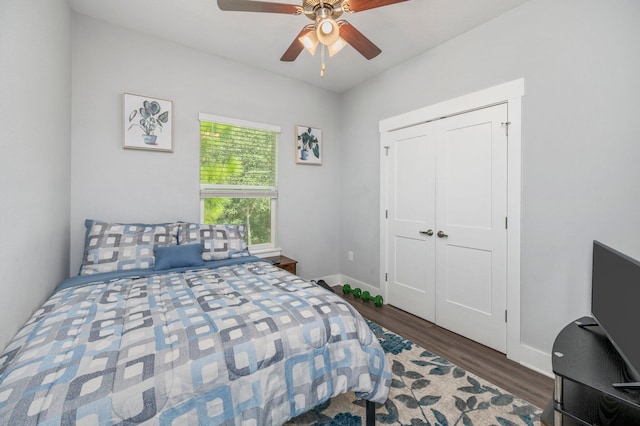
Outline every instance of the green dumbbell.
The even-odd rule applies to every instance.
[[[381,295],[373,296],[367,291],[362,292],[362,300],[366,302],[373,301],[376,306],[378,307],[382,306],[383,302],[383,299]]]
[[[345,284],[344,286],[343,284],[342,290],[344,294],[352,294],[356,298],[360,298],[362,294],[362,290],[359,288],[354,288],[353,290],[349,284]]]

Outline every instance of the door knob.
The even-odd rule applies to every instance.
[[[432,236],[434,232],[432,231],[434,230],[430,229],[426,231],[420,231],[420,234],[431,236]]]
[[[437,232],[437,235],[439,238],[448,237],[448,234],[447,234],[440,230],[440,231]]]

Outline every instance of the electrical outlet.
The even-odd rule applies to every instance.
[[[348,261],[353,261],[353,251],[348,251]]]

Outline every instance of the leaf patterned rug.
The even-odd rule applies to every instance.
[[[370,327],[378,338],[392,366],[392,382],[390,394],[386,403],[376,407],[376,425],[388,424],[414,426],[487,426],[540,425],[541,409],[511,395],[485,380],[470,375],[465,370],[367,319]],[[353,393],[346,393],[330,400],[310,411],[289,421],[287,425],[302,425],[359,426],[365,423],[365,402],[357,399]]]

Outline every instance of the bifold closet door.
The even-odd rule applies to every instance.
[[[389,176],[387,222],[388,259],[387,288],[388,303],[435,323],[435,240],[433,227],[435,222],[435,168],[436,138],[432,124],[423,124],[394,132],[389,143],[387,164]]]
[[[507,139],[502,124],[507,121],[507,104],[482,109],[391,132],[388,139],[387,230],[387,297],[390,304],[502,352],[506,352],[506,273]]]
[[[436,237],[436,323],[441,326],[506,354],[507,241],[506,217],[507,213],[507,136],[502,124],[507,121],[507,105],[503,104],[439,120],[437,149],[436,182],[436,227],[443,237]]]

